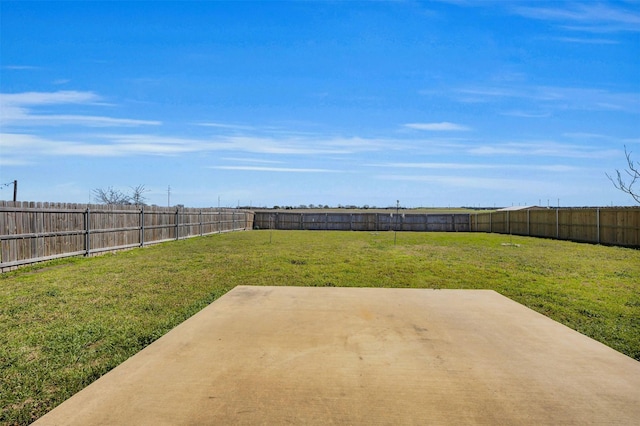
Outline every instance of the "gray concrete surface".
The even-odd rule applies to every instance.
[[[640,424],[640,363],[492,291],[350,288],[254,287],[239,286],[38,420],[36,425],[128,425],[279,424],[518,424]]]

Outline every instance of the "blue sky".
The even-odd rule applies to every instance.
[[[149,204],[167,205],[167,188],[171,186],[171,204],[202,207],[248,205],[261,206],[309,204],[391,206],[470,206],[552,205],[571,206],[634,205],[633,198],[616,190],[604,174],[625,168],[624,145],[640,161],[640,1],[556,1],[232,2],[42,2],[1,0],[0,5],[0,184],[18,179],[19,199],[33,201],[90,202],[92,189],[112,187],[125,191],[143,183]],[[1,189],[0,199],[12,198],[11,186]]]

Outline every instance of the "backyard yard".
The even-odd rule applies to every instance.
[[[640,361],[640,250],[525,237],[478,233],[433,233],[274,231],[265,230],[220,234],[172,242],[92,258],[73,258],[36,265],[0,275],[0,424],[28,424],[140,350],[195,313],[238,285],[341,286],[365,287],[491,289]]]

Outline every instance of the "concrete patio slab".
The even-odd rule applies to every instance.
[[[640,424],[640,363],[490,290],[448,290],[349,288],[252,287],[239,286],[38,420],[36,425],[125,425],[276,424],[585,424]]]

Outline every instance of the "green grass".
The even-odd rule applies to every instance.
[[[217,235],[174,242],[99,257],[70,259],[47,263],[0,275],[0,424],[26,424],[36,419],[237,285],[351,286],[492,289],[640,361],[640,251],[636,250],[523,237],[474,233],[398,233],[396,246],[393,233],[285,231],[266,230]]]

